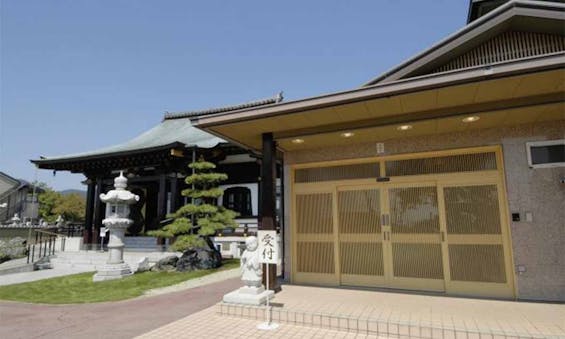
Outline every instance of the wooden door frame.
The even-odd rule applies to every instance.
[[[339,239],[337,211],[337,194],[338,186],[350,186],[369,185],[377,187],[402,184],[409,184],[424,180],[429,182],[435,180],[438,193],[438,207],[440,215],[440,229],[446,232],[445,208],[443,193],[443,188],[446,184],[477,183],[483,183],[492,179],[496,181],[498,192],[500,210],[502,243],[504,248],[506,275],[510,291],[503,293],[495,289],[490,293],[473,289],[461,290],[452,294],[509,298],[516,298],[516,277],[514,271],[514,259],[512,245],[508,202],[502,151],[501,145],[496,145],[415,153],[390,155],[362,158],[324,161],[289,165],[291,210],[290,229],[291,274],[290,279],[291,283],[297,283],[296,274],[297,263],[296,252],[296,243],[297,239],[296,230],[296,195],[300,193],[313,192],[319,186],[331,187],[333,199],[333,213],[334,261],[339,262]],[[380,175],[385,176],[385,161],[448,156],[453,155],[473,154],[495,152],[497,168],[493,170],[416,175],[392,177],[388,183],[376,183],[374,178],[324,181],[309,183],[295,183],[295,172],[300,169],[344,165],[362,164],[372,162],[378,162],[380,167]],[[328,282],[320,281],[310,281],[311,284],[336,286],[341,282],[338,262],[335,266],[337,279]],[[449,261],[444,260],[444,278],[446,291],[448,294],[449,274]],[[448,255],[447,241],[442,241],[442,252],[444,257]],[[381,195],[381,206],[386,201],[386,211],[389,211],[388,199]]]

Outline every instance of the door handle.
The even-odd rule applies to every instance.
[[[441,241],[444,242],[445,240],[445,232],[443,231],[439,232],[441,233]]]
[[[381,225],[386,226],[384,225],[389,225],[390,219],[389,215],[387,214],[381,214]]]

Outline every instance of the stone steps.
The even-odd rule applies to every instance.
[[[94,271],[105,265],[109,255],[108,252],[86,251],[79,252],[61,252],[56,255],[51,257],[50,261],[53,268],[76,269]],[[177,254],[172,252],[124,252],[124,261],[131,267],[132,271],[136,271],[138,266],[139,261],[147,256],[150,262],[156,262],[165,257]]]

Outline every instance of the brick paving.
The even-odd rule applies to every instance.
[[[289,285],[284,285],[282,290],[273,301],[272,319],[280,324],[280,328],[273,331],[258,330],[256,326],[265,320],[264,307],[246,306],[222,303],[140,336],[140,338],[356,338],[455,338],[480,339],[565,338],[565,304],[521,302],[437,296],[392,292],[385,292],[351,289],[323,288]]]
[[[436,296],[402,293],[284,285],[282,290],[273,301],[273,319],[281,325],[278,329],[271,331],[258,330],[256,326],[264,320],[264,309],[234,306],[218,303],[224,294],[241,286],[240,280],[236,278],[179,292],[118,302],[81,305],[40,305],[0,302],[0,338],[133,338],[248,338],[430,338],[565,338],[565,305],[559,304],[518,302]]]
[[[99,338],[132,338],[207,308],[217,303],[224,294],[241,286],[240,278],[235,278],[212,284],[172,293],[149,297],[138,298],[124,301],[77,305],[44,305],[8,302],[0,302],[0,338]]]
[[[261,338],[301,338],[305,339],[314,338],[318,339],[327,338],[383,339],[387,337],[374,335],[360,334],[336,330],[316,328],[286,324],[280,324],[280,328],[268,331],[256,329],[260,321],[219,315],[216,307],[211,307],[207,309],[184,318],[138,337],[138,339],[185,338],[199,339],[242,338],[252,339]]]

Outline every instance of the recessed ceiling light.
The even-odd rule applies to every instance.
[[[294,139],[292,139],[291,142],[295,144],[300,144],[304,143],[304,139],[298,138]]]
[[[355,135],[355,133],[351,132],[343,132],[345,133],[341,133],[341,135],[342,137],[347,138],[351,137]]]
[[[414,127],[411,125],[401,125],[397,127],[397,130],[404,131],[406,131],[411,129]]]
[[[478,116],[469,116],[462,119],[462,122],[467,123],[478,121],[481,118]]]

